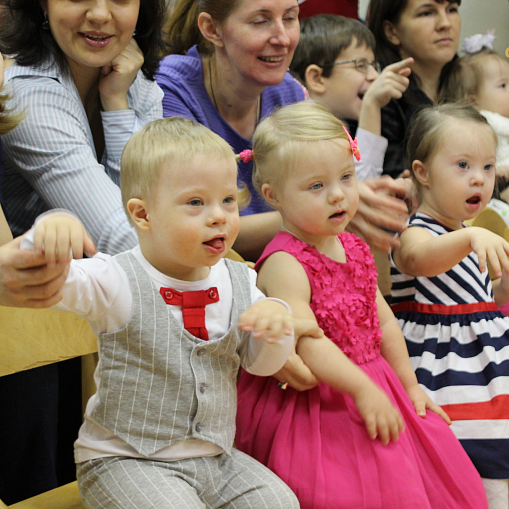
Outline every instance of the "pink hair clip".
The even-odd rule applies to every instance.
[[[252,161],[253,157],[253,151],[249,149],[247,149],[239,153],[238,157],[245,163]]]
[[[360,161],[361,157],[360,152],[357,141],[357,138],[353,139],[352,138],[349,132],[345,126],[343,125],[342,127],[347,135],[351,148],[353,155],[357,161]]]

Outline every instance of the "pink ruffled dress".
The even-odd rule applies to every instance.
[[[351,397],[322,384],[311,390],[299,392],[291,388],[281,390],[275,377],[257,377],[243,371],[239,380],[236,447],[266,465],[293,489],[304,509],[488,509],[486,498],[480,477],[458,441],[440,417],[429,411],[424,419],[419,417],[395,373],[380,354],[381,334],[376,308],[376,269],[367,245],[353,234],[344,233],[339,237],[347,256],[347,263],[337,263],[288,233],[280,232],[267,247],[258,264],[277,251],[286,251],[299,260],[308,275],[312,291],[311,307],[326,335],[333,341],[387,393],[404,418],[406,426],[398,441],[385,446],[378,440],[370,441],[363,421]]]

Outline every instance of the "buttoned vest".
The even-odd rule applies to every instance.
[[[207,342],[193,336],[180,325],[143,268],[131,253],[127,252],[114,257],[127,274],[132,294],[132,317],[123,330],[99,335],[99,374],[98,401],[91,416],[103,426],[127,442],[140,454],[149,455],[165,447],[184,440],[200,439],[212,442],[230,453],[235,433],[235,416],[237,405],[236,381],[241,360],[239,351],[244,352],[248,334],[237,329],[238,317],[251,305],[251,296],[248,269],[245,264],[225,259],[233,286],[233,299],[229,330],[221,339]]]

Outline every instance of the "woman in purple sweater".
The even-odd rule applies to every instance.
[[[304,88],[294,80],[287,71],[299,40],[298,1],[291,0],[178,0],[167,27],[171,52],[161,63],[156,79],[164,92],[163,107],[164,116],[182,115],[206,126],[226,140],[237,153],[252,147],[251,139],[258,121],[283,105],[305,100]],[[251,190],[251,203],[241,213],[241,233],[234,247],[247,259],[255,260],[280,228],[280,214],[271,210],[253,188],[251,182],[252,162],[239,164],[239,179]]]

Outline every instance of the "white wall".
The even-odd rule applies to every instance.
[[[462,18],[462,27],[460,45],[460,51],[463,43],[463,38],[478,33],[486,33],[486,29],[495,29],[496,38],[494,48],[499,54],[503,55],[505,51],[509,46],[509,0],[462,0],[459,10]],[[359,0],[359,16],[364,19],[369,1],[369,0]]]

